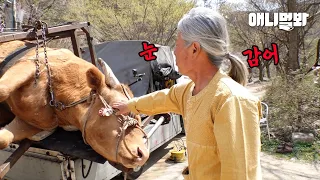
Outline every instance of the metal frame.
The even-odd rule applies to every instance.
[[[71,23],[59,26],[49,27],[46,30],[46,37],[52,39],[72,38],[71,39],[74,54],[80,58],[82,58],[80,49],[79,44],[78,35],[86,35],[88,46],[90,51],[91,61],[96,67],[96,57],[95,50],[93,44],[93,39],[90,35],[90,22],[81,22],[79,23]],[[2,179],[9,171],[18,160],[29,148],[33,143],[29,140],[23,140],[20,144],[19,148],[13,152],[13,154],[2,164],[0,164],[0,179]],[[0,43],[2,43],[17,40],[27,40],[32,41],[36,39],[35,33],[31,29],[26,32],[14,32],[11,34],[6,33],[3,35],[0,34]],[[42,31],[38,29],[37,34],[40,39],[42,36]]]
[[[263,107],[262,111],[265,112],[265,115],[262,116],[262,119],[260,119],[260,127],[265,127],[266,125],[268,136],[269,142],[271,138],[270,135],[269,126],[268,122],[268,118],[269,108],[267,104],[263,102],[261,102],[262,107]],[[266,121],[266,124],[261,124],[261,121],[264,120]]]
[[[84,33],[86,35],[88,46],[90,51],[91,59],[92,63],[96,66],[96,57],[95,50],[93,44],[93,39],[90,35],[90,23],[88,22],[82,22],[78,23],[73,23],[57,26],[52,27],[48,27],[46,30],[46,34],[47,38],[59,39],[64,38],[71,38],[73,49],[75,55],[81,58],[81,53],[77,36],[80,34],[80,35]],[[12,41],[17,40],[35,40],[35,33],[33,33],[31,28],[29,31],[25,32],[13,32],[12,34],[8,34],[6,33],[3,35],[0,34],[0,43]],[[42,33],[40,29],[37,31],[37,35],[40,39],[42,37]],[[79,30],[82,30],[83,33],[78,33]]]

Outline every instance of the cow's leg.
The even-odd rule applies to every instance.
[[[13,121],[6,126],[4,128],[0,129],[0,149],[4,149],[5,148],[11,143],[17,141],[22,140],[26,138],[31,137],[36,134],[42,131],[43,130],[34,127],[21,120],[17,117],[13,120]]]
[[[1,78],[0,81],[0,102],[4,101],[9,97],[11,92],[22,86],[25,82],[34,77],[36,68],[35,69],[35,64],[31,61],[24,61],[26,62],[21,62],[13,66],[7,70]]]

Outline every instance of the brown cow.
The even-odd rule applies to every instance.
[[[99,115],[99,110],[105,106],[103,102],[110,104],[115,101],[123,100],[127,102],[128,96],[133,97],[132,93],[127,86],[120,84],[114,77],[113,73],[108,66],[104,67],[106,76],[93,65],[77,57],[70,51],[66,49],[47,49],[48,60],[52,75],[51,78],[56,101],[62,102],[67,105],[87,97],[90,97],[84,102],[62,110],[57,109],[49,105],[51,97],[48,88],[48,77],[44,59],[43,47],[39,49],[40,71],[40,75],[37,81],[35,81],[36,66],[35,61],[36,54],[34,50],[30,50],[14,64],[4,68],[4,72],[0,80],[0,103],[8,105],[15,116],[14,120],[0,130],[0,149],[7,147],[10,143],[34,136],[36,134],[43,131],[50,131],[59,126],[67,129],[80,130],[86,142],[97,152],[110,161],[120,163],[128,168],[132,168],[143,165],[149,157],[149,153],[145,143],[144,134],[138,124],[129,126],[124,132],[124,136],[119,137],[123,125],[120,121],[126,116],[103,116]],[[0,63],[7,56],[18,48],[26,43],[19,40],[0,44]],[[136,120],[131,122],[140,122],[139,116],[134,116]],[[0,122],[6,121],[9,119],[2,119]],[[4,108],[2,112],[7,112]]]

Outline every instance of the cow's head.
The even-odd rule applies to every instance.
[[[90,87],[96,94],[95,98],[91,98],[91,105],[83,121],[86,121],[84,131],[85,139],[90,146],[97,152],[110,161],[119,163],[128,168],[134,168],[138,166],[142,166],[147,160],[149,156],[148,146],[145,143],[145,134],[140,129],[135,126],[131,126],[127,128],[124,135],[119,137],[123,124],[118,121],[123,117],[114,115],[104,116],[99,115],[99,110],[105,106],[100,98],[103,98],[108,105],[109,105],[116,101],[126,101],[134,96],[128,87],[119,83],[108,65],[104,64],[103,68],[104,76],[96,67],[90,68],[87,72],[87,80]],[[139,116],[135,115],[133,117],[137,120],[140,125],[141,121]]]

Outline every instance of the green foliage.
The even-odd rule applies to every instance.
[[[267,136],[265,135],[263,135],[261,139],[262,146],[261,147],[261,151],[266,152],[275,152],[275,149],[276,151],[278,145],[280,145],[280,141],[276,139],[272,139],[269,141]]]
[[[41,20],[47,22],[49,26],[63,24],[67,22],[81,22],[86,21],[90,22],[92,26],[91,33],[94,38],[100,42],[118,40],[147,40],[153,43],[172,46],[175,40],[177,23],[185,13],[195,6],[195,0],[189,0],[188,1],[182,0],[104,0],[67,0],[29,0],[27,1],[19,1],[19,6],[25,13],[22,24],[33,25],[36,20]]]
[[[163,45],[173,45],[177,24],[181,17],[190,10],[194,6],[194,2],[187,2],[183,0],[168,0],[164,1],[156,0],[124,0],[112,1],[90,0],[70,0],[67,5],[68,9],[61,18],[65,21],[89,21],[94,27],[94,36],[101,41],[124,40],[147,40],[153,43],[157,43]]]
[[[278,77],[272,81],[272,85],[268,87],[266,94],[263,99],[269,106],[269,121],[270,127],[277,128],[281,128],[286,129],[286,127],[290,126],[289,131],[304,131],[313,132],[312,123],[320,119],[320,87],[313,83],[313,75],[305,76],[301,75],[297,75],[294,77],[290,77],[289,80],[284,78]]]
[[[272,139],[269,141],[266,136],[262,136],[261,142],[262,141],[261,151],[266,153],[269,154],[274,155],[280,158],[289,160],[293,158],[301,161],[312,162],[320,162],[320,145],[319,141],[312,143],[294,143],[293,146],[292,151],[293,152],[284,154],[276,153],[276,151],[279,145],[281,145],[281,141],[280,141],[276,139]]]

